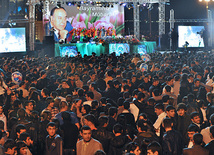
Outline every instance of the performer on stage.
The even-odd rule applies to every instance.
[[[103,26],[101,30],[100,31],[100,37],[102,38],[106,36],[106,30],[104,26]]]
[[[114,28],[112,31],[112,38],[115,39],[116,34],[116,30]]]
[[[56,42],[59,42],[59,40],[63,40],[64,41],[71,35],[67,32],[70,32],[73,28],[71,24],[67,20],[67,15],[66,10],[62,7],[54,7],[51,11],[50,15],[52,16],[50,18],[51,20],[49,24],[49,29],[52,29],[54,32],[54,38]]]

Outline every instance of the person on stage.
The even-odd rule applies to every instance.
[[[114,28],[112,31],[112,38],[115,39],[116,34],[116,30]]]
[[[54,31],[54,38],[55,42],[59,42],[61,40],[65,41],[70,35],[71,34],[67,32],[69,32],[73,29],[72,25],[67,20],[67,15],[66,10],[62,7],[54,7],[51,11],[50,15],[52,16],[50,18],[49,29]]]
[[[172,51],[176,51],[177,47],[178,38],[178,34],[175,30],[173,27],[169,33],[170,40],[171,38],[172,40]]]
[[[106,36],[106,30],[104,26],[103,26],[101,30],[100,31],[100,37],[102,38]]]

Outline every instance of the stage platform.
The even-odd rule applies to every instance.
[[[55,44],[55,57],[58,56],[64,56],[66,55],[71,56],[71,57],[76,55],[78,50],[80,53],[83,57],[85,54],[89,56],[92,55],[92,52],[95,52],[98,57],[101,54],[109,54],[113,52],[116,52],[117,56],[118,55],[122,53],[138,53],[142,54],[147,53],[153,53],[156,49],[156,42],[152,41],[144,41],[146,42],[141,42],[137,44],[118,43],[103,44],[99,43],[98,44],[94,43],[78,43],[60,44]]]

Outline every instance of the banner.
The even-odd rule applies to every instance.
[[[74,35],[77,36],[86,35],[89,37],[96,37],[97,35],[98,39],[102,34],[102,36],[123,35],[125,26],[124,25],[124,7],[119,5],[120,4],[113,4],[108,7],[99,6],[90,4],[85,4],[77,5],[77,4],[69,6],[65,4],[62,4],[62,6],[65,10],[66,14],[66,26],[62,24],[68,32],[68,35]],[[50,31],[54,27],[56,31],[54,32],[56,36],[55,35],[55,40],[59,40],[56,38],[60,38],[61,37],[56,34],[62,35],[57,31],[59,31],[63,28],[59,29],[58,29],[51,20],[57,20],[56,18],[52,18],[59,14],[57,10],[57,12],[52,10],[55,6],[50,5],[50,17],[49,29]],[[80,33],[84,30],[84,34]],[[91,36],[87,34],[90,32]],[[52,16],[51,14],[52,11]]]

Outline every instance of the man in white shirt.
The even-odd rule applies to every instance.
[[[91,137],[92,133],[91,128],[88,126],[83,126],[81,129],[80,133],[83,139],[77,142],[77,146],[76,146],[77,148],[76,153],[77,151],[77,155],[92,155],[98,150],[103,150],[102,144],[98,141],[94,139]]]
[[[164,111],[164,105],[159,103],[155,105],[155,113],[157,114],[158,118],[157,119],[153,125],[156,131],[156,135],[159,136],[160,136],[160,128],[163,120],[166,116],[166,113]]]
[[[213,124],[214,126],[214,115],[213,113],[210,117],[210,126],[206,128],[201,130],[201,134],[203,135],[203,140],[205,144],[207,144],[211,141],[212,141],[211,137],[210,136],[210,128]]]

